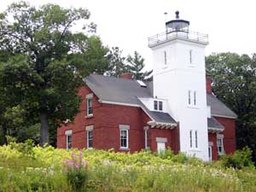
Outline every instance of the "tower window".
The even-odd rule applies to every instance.
[[[164,65],[167,65],[167,53],[168,52],[164,51]]]
[[[195,148],[198,148],[198,133],[196,129],[195,134]]]
[[[191,105],[191,91],[189,89],[188,94],[188,105]]]
[[[189,142],[190,140],[190,148],[194,147],[193,146],[193,133],[191,129],[190,131],[190,135],[189,135],[190,137]]]
[[[189,59],[191,65],[193,62],[193,54],[192,50],[189,50]]]
[[[197,97],[196,99],[197,94],[196,96],[196,91],[195,90],[193,96],[194,96],[193,100],[193,104],[196,105],[197,99],[196,101]]]
[[[195,91],[188,90],[188,100],[187,101],[189,106],[196,106],[197,104],[197,92]]]

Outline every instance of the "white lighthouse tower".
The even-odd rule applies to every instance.
[[[166,22],[166,31],[149,38],[149,46],[152,50],[153,56],[153,93],[155,98],[164,99],[168,100],[168,112],[179,124],[179,131],[180,151],[192,156],[195,156],[206,161],[208,160],[208,137],[207,114],[206,89],[205,57],[204,50],[208,42],[208,36],[197,32],[193,32],[189,30],[189,21],[179,19],[179,13],[177,10],[176,15],[176,19]]]

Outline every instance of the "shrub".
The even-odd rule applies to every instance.
[[[224,167],[229,168],[241,169],[246,167],[253,168],[254,166],[254,165],[251,159],[252,152],[250,148],[246,147],[241,150],[237,150],[234,154],[230,155],[225,155],[221,157],[221,160]]]

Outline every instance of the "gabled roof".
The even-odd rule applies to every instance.
[[[211,114],[214,116],[222,117],[235,118],[233,119],[237,118],[237,115],[223,103],[219,100],[212,94],[207,94],[207,105],[210,106],[211,106]]]
[[[97,96],[102,103],[108,103],[124,105],[140,107],[148,114],[154,124],[176,125],[178,123],[167,113],[153,111],[150,111],[138,98],[153,98],[153,89],[152,82],[146,82],[147,86],[146,87],[142,86],[135,80],[131,80],[119,78],[105,76],[92,74],[87,77],[84,80],[87,85]],[[212,94],[207,94],[207,105],[211,106],[211,112],[213,116],[216,116],[232,118],[236,118],[236,114],[220,101]],[[208,127],[215,128],[219,130],[224,128],[221,124],[219,124],[217,120],[211,117],[208,121]]]
[[[91,75],[85,78],[85,82],[89,87],[98,97],[101,101],[119,103],[129,105],[136,105],[140,106],[140,102],[137,97],[152,97],[152,96],[148,87],[141,87],[139,83],[137,81],[118,78],[99,75],[93,74],[91,74]]]

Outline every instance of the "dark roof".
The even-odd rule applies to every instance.
[[[120,103],[134,105],[140,105],[140,100],[139,102],[138,97],[152,97],[150,92],[151,90],[147,87],[141,87],[139,83],[137,81],[118,78],[92,74],[93,75],[91,75],[84,79],[86,83],[93,92],[97,95],[99,99],[104,101]]]
[[[211,114],[214,116],[226,117],[233,118],[237,118],[237,115],[223,103],[219,100],[212,94],[207,94],[207,105],[211,106]]]
[[[105,76],[92,74],[84,79],[89,88],[95,93],[100,100],[104,102],[117,103],[121,104],[141,107],[153,120],[157,122],[168,123],[176,123],[174,119],[167,113],[151,111],[145,106],[143,104],[138,98],[153,98],[153,82],[145,82],[147,86],[143,87],[135,80],[130,80],[119,78]],[[207,105],[211,105],[211,112],[213,116],[221,116],[225,117],[236,118],[236,114],[220,101],[212,94],[207,94]],[[214,123],[214,120],[210,120],[210,123]]]
[[[210,117],[212,118],[208,118],[208,129],[212,130],[223,131],[224,127],[224,126],[217,121],[214,117]]]
[[[176,121],[167,113],[152,111],[150,111],[150,114],[155,121],[159,123],[167,123],[176,124]]]

